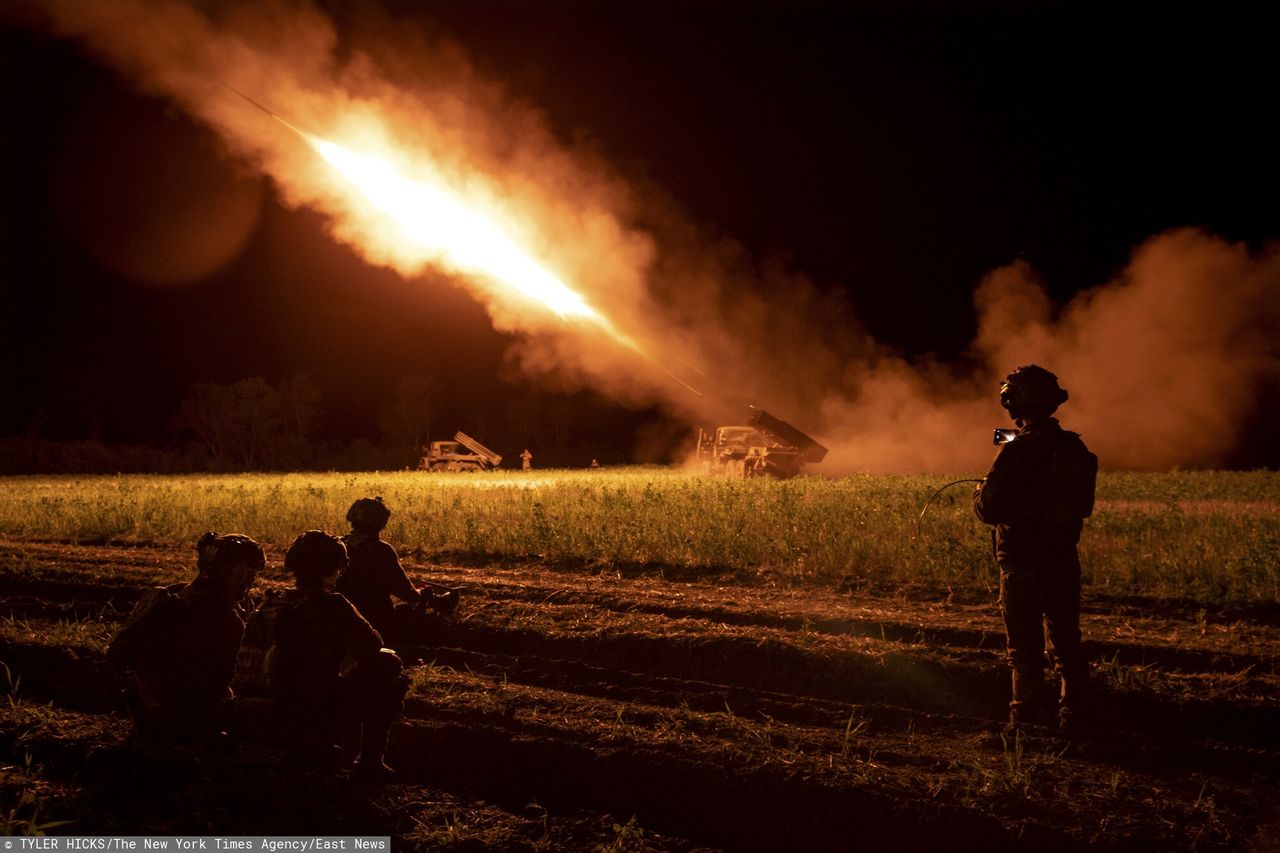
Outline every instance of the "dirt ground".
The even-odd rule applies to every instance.
[[[81,545],[0,540],[0,657],[9,673],[0,719],[0,819],[6,831],[88,834],[391,834],[398,849],[659,850],[1155,850],[1280,849],[1280,609],[1209,609],[1189,602],[1086,597],[1083,627],[1099,695],[1086,729],[1069,739],[1046,727],[1009,741],[1000,734],[1009,692],[994,592],[797,587],[742,573],[708,577],[653,567],[405,563],[413,576],[466,588],[458,618],[434,624],[419,647],[401,650],[414,680],[403,721],[393,734],[391,760],[401,772],[393,784],[370,788],[344,774],[306,774],[282,766],[278,746],[251,742],[229,756],[159,748],[132,739],[103,649],[143,587],[186,577],[190,550],[155,546]],[[259,586],[285,585],[275,564]]]

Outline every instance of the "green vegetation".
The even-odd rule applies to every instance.
[[[166,476],[18,477],[0,479],[0,536],[85,542],[124,541],[191,544],[204,529],[246,532],[272,547],[276,561],[292,538],[309,527],[344,530],[344,510],[357,496],[382,495],[394,512],[386,537],[417,559],[537,559],[597,566],[613,564],[761,574],[786,582],[878,587],[990,588],[994,582],[989,533],[969,511],[969,486],[955,486],[936,498],[915,539],[915,521],[929,494],[954,476],[854,476],[831,480],[811,476],[790,481],[713,479],[669,469],[634,468],[602,471],[493,472],[482,474],[369,473]],[[1236,604],[1280,602],[1280,474],[1269,472],[1177,472],[1161,474],[1104,474],[1100,480],[1097,513],[1087,524],[1081,547],[1086,582],[1096,591]]]
[[[22,792],[17,802],[8,808],[0,805],[0,836],[46,836],[48,830],[72,824],[74,820],[41,821],[41,811],[44,806],[42,799],[34,790],[29,789]]]

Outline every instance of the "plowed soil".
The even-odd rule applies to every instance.
[[[189,576],[189,551],[157,546],[92,546],[0,540],[0,657],[11,673],[0,733],[0,813],[11,833],[45,826],[50,833],[392,834],[399,849],[690,850],[1149,850],[1270,849],[1280,836],[1280,672],[1280,613],[1216,610],[1182,602],[1086,597],[1083,625],[1098,695],[1083,731],[1066,738],[1047,726],[1011,739],[1001,735],[1009,689],[994,593],[858,591],[781,585],[743,574],[697,578],[657,567],[431,564],[406,560],[411,575],[466,588],[459,617],[434,624],[417,647],[401,649],[414,680],[404,719],[394,732],[390,760],[401,772],[389,786],[364,787],[346,774],[307,774],[285,767],[275,744],[245,743],[232,755],[158,748],[132,738],[103,650],[143,588]],[[272,566],[258,586],[285,586],[280,566]]]

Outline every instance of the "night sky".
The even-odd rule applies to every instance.
[[[1140,242],[1172,227],[1193,226],[1257,247],[1280,236],[1280,63],[1275,42],[1280,16],[1274,3],[606,3],[453,1],[383,6],[463,45],[482,72],[543,111],[561,139],[587,142],[625,177],[667,196],[713,235],[740,242],[761,267],[782,262],[849,300],[861,326],[907,355],[957,358],[974,333],[972,291],[985,272],[1025,258],[1059,301],[1110,279]],[[193,383],[309,374],[323,392],[326,437],[336,441],[378,436],[372,416],[401,376],[428,375],[436,382],[432,432],[472,429],[507,454],[528,440],[501,421],[511,399],[531,392],[502,361],[509,339],[493,331],[484,310],[460,288],[434,275],[411,282],[365,263],[326,236],[320,215],[281,208],[267,183],[236,172],[208,133],[161,101],[149,99],[79,49],[0,20],[3,205],[0,435],[24,435],[39,416],[43,436],[161,444],[172,441],[176,406]],[[236,186],[257,217],[229,263],[189,284],[163,287],[133,283],[95,254],[92,241],[164,226],[165,193],[199,191],[202,183]],[[633,412],[588,392],[572,400],[580,441],[614,462],[633,458],[637,433],[660,416],[656,410]],[[836,332],[854,318],[836,315],[825,319]],[[341,25],[351,14],[325,4]]]

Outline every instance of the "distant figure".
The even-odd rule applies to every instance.
[[[251,538],[237,534],[219,535],[208,531],[197,542],[197,576],[191,583],[152,588],[144,593],[107,649],[110,666],[128,675],[128,706],[138,734],[169,739],[207,742],[225,738],[231,719],[233,694],[230,685],[245,626],[239,605],[264,565],[263,549]]]
[[[520,458],[522,462],[522,469],[527,471],[532,469],[532,461],[533,455],[527,447],[520,455]]]
[[[589,467],[592,469],[596,469],[600,468],[600,464],[597,459],[593,458],[591,462]]]
[[[386,780],[395,772],[383,762],[391,725],[401,716],[408,680],[403,676],[401,660],[392,650],[383,648],[381,636],[334,587],[341,570],[347,566],[347,551],[339,538],[315,529],[298,536],[287,552],[284,565],[295,576],[296,592],[288,597],[275,618],[275,643],[268,666],[287,729],[291,759],[306,766],[335,767],[344,762],[344,750],[337,744],[359,742],[356,773],[373,780]]]
[[[352,504],[346,516],[353,530],[341,539],[349,556],[349,564],[339,575],[336,587],[382,635],[385,641],[397,648],[421,635],[423,606],[443,615],[452,615],[458,605],[458,592],[451,590],[419,590],[406,575],[394,547],[379,538],[391,515],[381,497],[359,499]],[[393,597],[408,603],[398,606],[393,603]]]
[[[976,489],[972,500],[976,515],[992,526],[997,561],[1000,567],[1000,602],[1007,635],[1007,658],[1013,674],[1009,724],[1014,728],[1034,721],[1035,709],[1043,683],[1046,632],[1060,683],[1058,724],[1068,731],[1087,700],[1088,668],[1082,650],[1079,624],[1081,571],[1076,548],[1084,519],[1093,512],[1097,460],[1076,433],[1063,430],[1052,415],[1069,396],[1052,373],[1036,365],[1019,367],[1006,377],[1000,389],[1000,401],[1020,429],[1014,439],[1001,447],[984,481]]]

